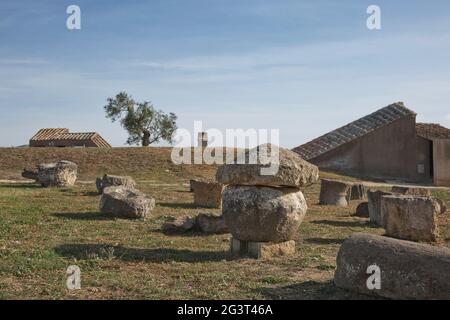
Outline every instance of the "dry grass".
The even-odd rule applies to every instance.
[[[145,222],[105,218],[98,213],[99,198],[93,184],[79,184],[69,189],[44,189],[30,184],[0,184],[0,298],[7,299],[206,299],[316,299],[368,298],[334,288],[332,283],[336,255],[342,241],[354,232],[384,233],[382,229],[372,227],[366,219],[353,217],[352,213],[358,203],[354,201],[349,208],[326,207],[318,205],[319,184],[314,185],[305,191],[309,207],[308,214],[296,237],[298,251],[293,257],[263,261],[248,259],[233,260],[228,252],[228,235],[204,235],[200,234],[168,235],[161,233],[160,227],[167,217],[187,214],[194,215],[202,212],[219,211],[193,207],[193,195],[188,192],[187,180],[191,177],[213,177],[215,167],[203,166],[186,166],[179,168],[170,163],[168,148],[134,148],[105,151],[85,149],[55,149],[50,152],[28,149],[8,149],[9,155],[1,154],[0,179],[8,175],[15,175],[25,165],[62,158],[77,161],[83,179],[90,180],[104,172],[133,175],[137,180],[139,188],[157,199],[157,205],[150,219]],[[70,291],[65,288],[65,269],[72,264],[78,265],[82,272],[82,290]],[[441,217],[441,238],[438,244],[450,247],[450,222],[447,214]],[[439,196],[450,201],[450,191],[439,190]],[[8,163],[2,162],[6,158],[10,159]]]

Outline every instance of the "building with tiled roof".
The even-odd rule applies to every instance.
[[[74,133],[69,132],[69,129],[65,128],[45,128],[41,129],[31,138],[29,143],[30,147],[88,147],[107,148],[111,148],[111,145],[96,132]]]
[[[450,129],[449,129],[438,124],[430,123],[417,123],[416,126],[417,135],[421,137],[429,140],[438,139],[450,139]]]
[[[362,177],[417,182],[433,182],[439,184],[450,185],[450,130],[438,124],[416,123],[416,113],[406,107],[401,101],[390,105],[323,135],[293,149],[303,158],[317,165],[322,169],[340,172]]]

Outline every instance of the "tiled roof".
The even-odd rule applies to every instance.
[[[450,139],[450,129],[449,129],[438,124],[428,123],[417,123],[416,126],[417,135],[424,138],[429,140],[438,139]]]
[[[30,139],[33,140],[54,140],[54,139],[62,134],[67,134],[69,133],[69,129],[65,128],[44,128],[46,129],[41,129]]]
[[[58,140],[59,141],[63,140],[68,141],[82,141],[91,140],[95,142],[99,147],[111,147],[107,141],[102,138],[99,134],[95,132],[77,133],[70,133],[68,128],[45,128],[39,130],[29,141],[54,141]]]
[[[416,115],[416,113],[405,107],[402,102],[397,102],[359,119],[324,135],[309,142],[293,149],[297,153],[306,160],[314,158],[353,140],[357,139],[401,118],[412,115]]]

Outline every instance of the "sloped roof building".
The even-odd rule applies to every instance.
[[[401,101],[383,108],[293,149],[305,159],[317,165],[321,168],[362,177],[409,181],[414,182],[432,182],[445,185],[450,184],[450,130],[437,124],[421,123],[416,123],[416,113],[406,107]]]
[[[107,148],[111,148],[111,145],[96,132],[74,133],[69,132],[69,129],[65,128],[45,128],[41,129],[31,138],[29,143],[30,147],[88,147]]]

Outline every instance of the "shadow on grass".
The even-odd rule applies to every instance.
[[[17,189],[36,189],[41,188],[45,188],[38,184],[34,184],[30,183],[31,184],[25,183],[21,184],[0,184],[0,187],[12,188]]]
[[[376,226],[372,224],[368,221],[348,221],[328,220],[316,220],[311,222],[311,223],[321,225],[327,225],[337,227],[363,227],[376,228]]]
[[[156,229],[152,229],[149,231],[160,233],[166,236],[173,237],[204,237],[221,235],[227,233],[211,233],[203,232],[198,228],[194,228],[190,230],[186,231],[173,231],[163,230],[160,228],[154,228]]]
[[[343,243],[345,239],[333,238],[307,238],[309,239],[304,239],[304,242],[311,244],[324,245],[337,244],[341,244]]]
[[[173,203],[161,202],[157,204],[157,205],[161,207],[165,207],[175,209],[195,209],[199,208],[198,206],[193,203]]]
[[[55,252],[60,255],[69,258],[75,258],[79,260],[96,259],[118,259],[124,261],[130,261],[153,262],[158,263],[175,261],[176,262],[186,262],[190,263],[219,261],[231,259],[230,253],[226,251],[199,251],[183,250],[168,248],[149,249],[135,248],[129,248],[121,246],[114,246],[102,244],[65,244],[55,248]]]
[[[97,192],[93,191],[88,191],[90,192],[81,192],[80,194],[83,196],[99,196],[101,195]]]
[[[333,281],[322,282],[312,281],[306,281],[301,283],[280,287],[261,288],[255,289],[256,292],[270,299],[287,300],[329,300],[344,299],[349,300],[356,299],[376,299],[376,297],[369,296],[355,293],[345,290],[339,288],[334,285]]]
[[[99,220],[114,220],[114,218],[110,217],[104,215],[99,212],[71,212],[69,213],[54,213],[53,216],[64,219],[71,220],[92,220],[90,221]]]

